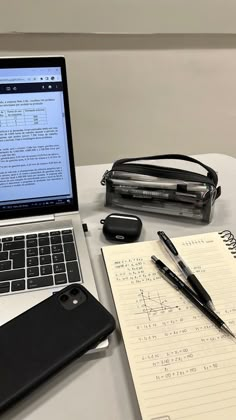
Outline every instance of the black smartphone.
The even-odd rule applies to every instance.
[[[89,350],[95,347],[109,335],[115,328],[115,321],[113,317],[83,286],[72,284],[0,327],[0,413],[35,388],[74,359],[82,355]]]

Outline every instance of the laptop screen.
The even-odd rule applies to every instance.
[[[68,94],[66,76],[65,61],[63,57],[26,57],[22,58],[0,58],[0,219],[59,213],[78,209],[70,120]]]

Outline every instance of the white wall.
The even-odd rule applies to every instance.
[[[112,0],[42,0],[38,1],[26,0],[0,0],[0,33],[77,33],[142,34],[165,33],[205,33],[212,34],[219,33],[236,34],[236,23],[235,19],[236,9],[235,0]]]
[[[72,121],[76,160],[79,165],[107,162],[112,161],[120,157],[177,152],[188,154],[214,152],[236,155],[236,35],[228,36],[149,35],[145,36],[93,35],[48,35],[0,35],[0,55],[65,54],[67,62]]]

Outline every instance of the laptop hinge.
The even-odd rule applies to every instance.
[[[29,223],[33,223],[49,221],[53,221],[55,220],[55,216],[53,215],[46,215],[42,216],[38,216],[22,218],[14,219],[9,219],[0,221],[0,225],[1,227],[6,226],[16,225],[20,224]]]

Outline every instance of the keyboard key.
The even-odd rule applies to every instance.
[[[37,234],[30,234],[26,235],[26,238],[29,239],[37,238]]]
[[[60,244],[55,244],[57,245],[52,245],[52,253],[58,253],[63,251],[62,245]]]
[[[75,261],[71,261],[73,262],[68,262],[66,263],[67,269],[68,278],[69,282],[76,282],[81,281],[79,272],[78,263]]]
[[[65,264],[63,263],[58,263],[60,264],[55,264],[53,265],[54,273],[60,273],[65,272]]]
[[[48,237],[49,235],[49,233],[47,232],[41,232],[43,233],[39,233],[38,236],[39,238]]]
[[[4,271],[0,272],[0,282],[4,281],[13,280],[21,279],[25,277],[25,269],[18,269],[16,270]]]
[[[28,289],[32,289],[37,288],[51,286],[53,285],[53,276],[51,275],[47,275],[49,276],[43,276],[37,277],[30,279],[27,280],[27,283]]]
[[[0,261],[7,260],[8,258],[8,252],[0,252]]]
[[[21,240],[16,240],[18,241],[13,241],[4,243],[3,246],[3,251],[19,249],[21,249],[25,247],[25,241]]]
[[[27,270],[27,277],[35,277],[39,276],[39,268],[36,266],[32,266],[34,267],[29,267]]]
[[[62,230],[62,234],[68,234],[72,233],[72,230],[70,229],[66,229],[68,230]]]
[[[63,253],[56,253],[58,254],[53,254],[52,259],[53,257],[53,263],[57,263],[64,262],[64,257]]]
[[[25,266],[25,250],[21,249],[20,250],[16,250],[10,251],[10,259],[14,260],[13,261],[13,269],[22,268],[26,267]]]
[[[31,257],[39,255],[38,254],[38,248],[28,248],[27,251],[27,257]]]
[[[41,275],[45,275],[52,274],[52,266],[50,265],[43,265],[45,266],[41,266],[40,269],[40,273]]]
[[[10,291],[10,284],[8,281],[7,283],[3,283],[1,284],[0,282],[0,294],[2,293],[6,293]]]
[[[51,233],[50,231],[50,236],[60,235],[60,231],[52,231]]]
[[[11,269],[11,261],[2,261],[4,262],[0,262],[0,271],[8,270]]]
[[[13,239],[13,237],[4,237],[6,238],[2,238],[2,241],[3,243],[12,241]]]
[[[27,248],[33,247],[37,247],[38,246],[38,242],[37,239],[27,239]]]
[[[62,239],[61,241],[61,236],[57,235],[59,236],[55,236],[51,237],[51,244],[57,244],[61,243]]]
[[[14,239],[15,240],[24,240],[25,239],[24,235],[17,235],[19,236],[15,236]]]
[[[65,257],[66,261],[69,261],[76,260],[76,254],[75,247],[74,243],[65,243],[64,245],[64,249]]]
[[[37,266],[39,264],[38,257],[29,257],[31,258],[27,258],[27,267]]]
[[[46,256],[42,255],[44,256],[40,256],[40,264],[43,265],[47,264],[51,264],[51,255],[44,255]]]
[[[68,235],[63,235],[62,238],[64,243],[69,242],[73,242],[73,235],[71,234],[66,234]]]
[[[43,237],[45,238],[40,238],[39,241],[39,246],[42,246],[49,245],[49,237]]]
[[[24,290],[25,288],[25,280],[16,280],[18,281],[13,281],[11,287],[11,291],[17,291]]]
[[[44,247],[40,247],[39,250],[39,254],[41,255],[50,254],[50,246],[46,246]]]
[[[65,273],[61,273],[59,274],[55,274],[55,284],[63,284],[67,282],[67,277]]]

